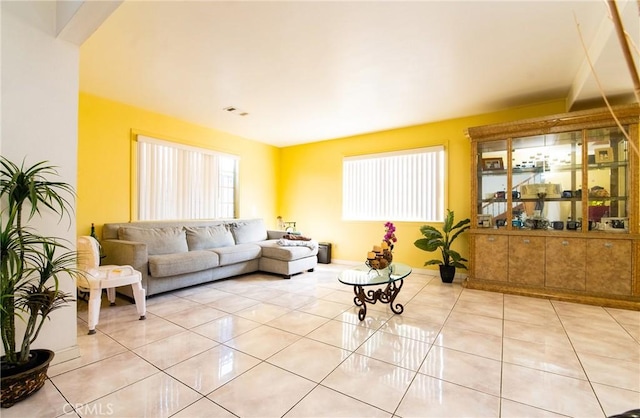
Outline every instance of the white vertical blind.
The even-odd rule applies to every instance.
[[[138,135],[138,156],[137,167],[138,189],[138,220],[196,219],[233,218],[235,214],[235,194],[238,160],[235,156]]]
[[[444,220],[444,177],[445,163],[443,146],[437,146],[396,152],[364,155],[343,158],[343,220],[384,220],[435,222]]]

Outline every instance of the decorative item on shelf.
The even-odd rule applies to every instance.
[[[600,221],[604,217],[610,217],[610,206],[608,200],[610,197],[609,191],[604,188],[600,186],[594,186],[589,190],[589,194],[588,211],[589,220]]]
[[[513,228],[518,229],[524,228],[527,217],[526,211],[522,209],[514,208],[512,211],[512,218],[513,216],[511,223]]]
[[[525,225],[527,228],[539,230],[545,230],[549,228],[550,227],[550,223],[547,219],[539,217],[535,217],[525,219]]]
[[[599,186],[593,186],[589,191],[589,197],[592,198],[609,198],[610,196],[609,192],[603,187]]]
[[[469,261],[464,258],[456,251],[451,248],[452,244],[459,235],[470,228],[470,219],[463,219],[454,225],[454,212],[448,209],[443,226],[442,233],[434,227],[429,225],[424,225],[419,229],[424,237],[415,241],[414,244],[417,248],[430,252],[440,250],[443,259],[435,259],[429,260],[423,265],[439,265],[441,280],[446,283],[451,283],[455,276],[455,268],[467,269],[467,267],[463,262]]]
[[[535,184],[524,184],[520,186],[521,198],[524,199],[535,199],[539,197],[538,194],[541,193],[546,193],[546,198],[562,198],[562,188],[561,184],[547,183],[537,183]]]
[[[580,218],[580,220],[573,220],[569,219],[567,222],[566,227],[567,230],[571,230],[576,231],[581,230],[582,226],[582,222]]]
[[[629,218],[625,217],[602,217],[600,224],[602,230],[610,232],[629,232]]]
[[[594,152],[594,158],[596,163],[611,163],[613,160],[613,152],[612,148],[608,147],[610,148],[603,148],[595,149]]]
[[[544,192],[540,192],[538,193],[537,194],[537,199],[535,205],[535,210],[540,211],[540,213],[542,213],[544,209],[545,203],[545,199],[548,193]]]
[[[481,214],[477,216],[477,227],[480,228],[491,228],[492,226],[492,215],[488,214]]]
[[[504,169],[504,165],[503,160],[500,156],[495,158],[482,158],[482,167],[483,171],[498,170],[502,170]]]
[[[80,274],[76,268],[77,254],[66,247],[61,238],[40,235],[35,227],[28,224],[45,209],[61,217],[70,216],[73,207],[70,200],[76,195],[71,185],[58,181],[48,181],[47,176],[58,176],[56,169],[45,161],[37,163],[30,167],[20,166],[0,156],[0,197],[4,203],[2,214],[0,268],[2,283],[0,295],[2,315],[0,323],[4,353],[0,360],[2,373],[0,380],[0,406],[7,408],[35,393],[44,385],[48,366],[53,358],[53,351],[32,349],[31,344],[35,342],[43,326],[53,311],[65,306],[74,299],[72,295],[61,290],[60,283],[63,279],[73,283]],[[16,322],[24,322],[23,327]]]

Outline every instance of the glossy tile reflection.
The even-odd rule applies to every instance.
[[[164,417],[492,417],[608,417],[640,406],[640,312],[606,308],[465,289],[458,283],[444,285],[436,276],[414,273],[406,279],[401,296],[406,312],[396,316],[383,304],[372,305],[364,322],[358,320],[352,290],[336,280],[344,265],[319,265],[314,272],[293,276],[290,280],[258,273],[175,291],[148,299],[148,320],[137,321],[134,305],[123,298],[102,310],[96,335],[86,335],[87,303],[78,302],[78,347],[82,357],[52,365],[44,389],[25,401],[2,411],[3,418],[32,416],[47,417],[73,416]]]

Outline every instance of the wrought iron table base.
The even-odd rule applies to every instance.
[[[359,285],[354,285],[354,301],[355,305],[361,307],[358,313],[358,317],[360,321],[363,321],[366,316],[367,309],[366,302],[374,304],[378,301],[389,304],[392,311],[396,314],[401,314],[405,308],[400,303],[394,305],[394,301],[403,285],[403,280],[399,280],[388,283],[384,289],[370,289],[365,291],[363,286]],[[395,284],[399,282],[399,286]]]

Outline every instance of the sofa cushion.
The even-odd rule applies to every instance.
[[[263,219],[252,219],[254,220],[239,221],[230,223],[231,231],[234,237],[236,244],[242,244],[262,241],[267,239],[267,231]]]
[[[253,260],[259,258],[261,254],[261,248],[258,244],[238,244],[228,247],[221,247],[209,250],[218,254],[219,258],[219,265],[222,266]]]
[[[262,257],[265,258],[275,259],[285,261],[289,261],[296,260],[312,256],[317,255],[318,251],[318,247],[317,242],[313,241],[308,242],[310,245],[283,246],[279,245],[278,240],[270,240],[259,243],[262,248]]]
[[[220,266],[218,254],[208,251],[188,251],[190,252],[176,253],[172,254],[154,255],[149,257],[149,272],[152,277],[165,277],[205,270]]]
[[[185,230],[181,227],[150,228],[124,227],[120,227],[118,231],[118,238],[122,240],[147,243],[148,255],[157,255],[179,253],[188,251]]]
[[[236,245],[233,236],[226,225],[217,225],[215,226],[193,227],[185,227],[186,237],[188,248],[191,251],[208,249]]]

